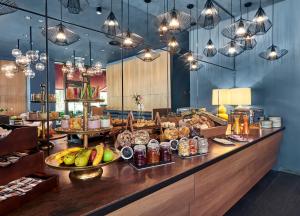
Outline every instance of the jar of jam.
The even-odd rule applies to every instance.
[[[178,155],[184,157],[186,157],[190,156],[190,151],[189,140],[187,138],[184,138],[180,139],[178,146]]]
[[[208,143],[207,139],[198,137],[194,137],[193,139],[197,140],[198,148],[198,153],[200,154],[204,154],[208,153]]]
[[[135,165],[140,167],[146,165],[147,160],[146,159],[146,146],[142,145],[136,145],[134,148],[134,161]]]
[[[155,164],[160,162],[160,151],[159,142],[156,140],[152,140],[148,143],[147,148],[147,163],[150,164]]]
[[[165,162],[171,162],[172,160],[172,156],[171,143],[167,142],[164,142],[160,144],[160,161]]]
[[[190,139],[189,142],[190,155],[196,155],[198,152],[198,143],[196,139]]]

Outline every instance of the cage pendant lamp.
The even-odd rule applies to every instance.
[[[13,7],[17,7],[17,5],[15,1],[11,0],[0,0],[0,4],[1,3],[5,3],[7,5],[3,5],[1,4],[0,7],[0,15],[4,15],[12,13],[17,11],[17,9],[13,8]],[[8,7],[10,6],[14,6],[12,7]],[[5,6],[8,5],[9,5],[9,6]]]
[[[111,10],[102,27],[102,31],[106,33],[106,37],[110,38],[114,38],[117,35],[121,33],[121,32],[120,28],[119,23],[113,12],[112,6],[112,0],[111,1]]]
[[[259,56],[264,59],[271,61],[273,61],[279,59],[288,53],[288,50],[284,49],[280,49],[278,46],[274,45],[274,11],[274,0],[272,2],[272,20],[273,24],[272,31],[272,45],[269,47],[268,47],[266,51],[260,53]]]
[[[127,15],[128,13],[127,22],[127,31],[119,34],[117,36],[118,39],[121,39],[120,44],[122,48],[127,49],[131,49],[135,48],[140,45],[144,42],[144,39],[139,35],[135,33],[130,31],[130,19],[129,0],[127,2]]]
[[[48,40],[52,42],[54,44],[61,46],[67,46],[72,44],[76,42],[80,39],[80,36],[72,31],[62,24],[62,3],[61,1],[60,10],[60,22],[58,25],[50,27],[48,27]],[[45,28],[42,32],[43,35],[46,36]]]
[[[159,26],[158,30],[160,38],[160,41],[164,43],[166,43],[168,39],[169,33],[168,28],[168,24],[166,10],[166,0],[164,0],[164,11],[163,15],[159,15],[161,16],[161,20],[157,19],[159,20]],[[168,2],[168,0],[167,0],[167,4]]]
[[[87,0],[61,0],[61,1],[63,5],[69,12],[69,13],[74,14],[78,14],[84,10],[89,4]]]
[[[256,32],[254,23],[250,21],[243,18],[242,15],[242,7],[241,0],[240,1],[240,18],[235,22],[223,29],[221,33],[222,33],[223,36],[233,40],[239,39],[245,37],[247,33],[252,34],[250,35],[255,35]]]
[[[211,0],[207,0],[201,13],[198,19],[198,22],[200,26],[201,27],[208,30],[215,28],[221,20],[221,18],[218,11],[213,3],[213,1]]]
[[[138,53],[137,57],[143,61],[147,62],[151,62],[158,58],[161,55],[158,53],[149,46],[148,47],[144,49]],[[151,0],[144,0],[144,1],[147,5],[147,35],[149,35],[149,13],[148,6],[150,2],[151,4]]]
[[[203,51],[203,54],[207,57],[213,57],[217,54],[217,50],[213,43],[211,39],[211,30],[210,33],[210,37]]]
[[[250,31],[249,30],[248,28],[247,31],[246,35],[242,38],[238,39],[238,42],[243,46],[244,50],[252,50],[257,44],[257,42],[255,38],[255,35],[252,35]],[[248,2],[248,3],[245,4],[245,6],[247,9],[247,20],[249,16],[248,9],[248,8],[253,4]]]
[[[254,17],[253,22],[254,22],[256,35],[263,35],[269,31],[272,26],[272,23],[266,14],[261,5],[261,0],[260,1],[260,5]]]

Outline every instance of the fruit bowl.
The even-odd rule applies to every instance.
[[[66,165],[63,163],[59,164],[56,158],[58,154],[61,154],[61,152],[58,152],[47,157],[46,157],[45,161],[46,165],[54,169],[63,170],[69,170],[70,172],[70,177],[73,178],[83,180],[89,179],[97,177],[101,177],[103,171],[102,167],[107,165],[116,161],[120,158],[120,153],[119,151],[114,149],[115,150],[112,150],[113,155],[111,160],[108,162],[100,162],[99,164],[95,165],[78,166],[72,165]],[[86,148],[89,149],[95,149],[93,148]],[[83,147],[82,150],[84,149]]]

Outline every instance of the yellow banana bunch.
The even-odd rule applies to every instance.
[[[72,147],[74,148],[70,148],[57,153],[55,156],[55,159],[57,162],[59,164],[63,163],[63,157],[70,153],[79,151],[83,148],[77,147]]]
[[[99,164],[102,160],[104,151],[104,145],[101,143],[102,144],[98,145],[95,147],[97,152],[95,159],[93,161],[93,166],[95,166]]]

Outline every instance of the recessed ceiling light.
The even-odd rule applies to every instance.
[[[65,47],[66,50],[68,50],[68,47]]]
[[[88,37],[90,35],[87,33],[83,34]]]
[[[32,17],[27,15],[26,14],[25,19],[30,20],[32,19]]]
[[[99,51],[103,52],[106,50],[103,49]]]
[[[96,13],[99,15],[103,14],[102,13],[102,7],[97,7],[96,9]]]
[[[38,22],[43,23],[45,21],[43,19],[39,19]]]

